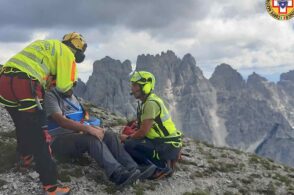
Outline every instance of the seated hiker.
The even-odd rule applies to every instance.
[[[61,157],[76,158],[87,152],[98,164],[98,165],[104,169],[106,174],[110,181],[114,182],[117,186],[124,186],[132,183],[137,180],[140,175],[140,172],[136,163],[125,150],[121,144],[119,138],[113,132],[107,131],[96,125],[99,125],[99,119],[93,117],[88,120],[82,121],[85,119],[84,114],[85,112],[78,100],[73,94],[72,89],[62,94],[55,88],[54,88],[45,94],[45,108],[48,118],[48,131],[52,138],[51,147],[53,155],[57,157]]]
[[[140,100],[141,104],[138,103],[137,114],[137,129],[135,122],[130,123],[128,127],[124,129],[121,135],[121,139],[125,144],[125,148],[138,164],[148,164],[153,163],[159,168],[150,179],[159,179],[172,174],[173,170],[170,166],[166,166],[168,162],[177,160],[182,146],[182,134],[175,126],[168,111],[163,102],[159,97],[152,92],[155,86],[155,77],[149,72],[143,71],[137,72],[137,71],[131,76],[130,80],[132,84],[131,91],[135,98]]]

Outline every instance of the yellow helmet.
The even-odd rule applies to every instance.
[[[153,74],[149,72],[145,71],[136,71],[131,75],[130,82],[132,82],[137,83],[142,86],[142,90],[144,94],[148,94],[152,91],[154,90],[155,86],[155,78]]]
[[[81,34],[74,32],[70,32],[72,33],[69,33],[63,36],[63,38],[62,42],[67,45],[75,49],[79,50],[83,52],[85,52],[86,48],[87,48],[87,44],[84,38]]]

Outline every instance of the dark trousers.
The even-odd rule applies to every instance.
[[[150,161],[159,167],[165,167],[166,165],[167,160],[173,160],[177,159],[178,153],[180,152],[180,148],[176,148],[174,147],[170,144],[163,143],[162,141],[157,141],[145,138],[143,139],[127,139],[124,146],[126,150],[133,158],[138,164],[148,164],[151,162]]]
[[[70,158],[79,158],[82,154],[87,152],[98,164],[102,168],[104,169],[108,179],[114,172],[118,172],[123,169],[132,170],[136,169],[137,165],[136,163],[125,150],[117,136],[113,132],[106,131],[102,142],[94,136],[87,134],[80,134],[78,133],[62,135],[56,137],[51,145],[52,151],[55,156],[61,158],[67,157]]]
[[[57,175],[56,166],[51,157],[49,150],[49,145],[45,141],[43,131],[41,127],[44,119],[45,114],[41,111],[31,112],[21,112],[14,108],[10,108],[6,107],[6,108],[10,115],[16,127],[17,144],[18,144],[17,148],[19,153],[23,155],[33,154],[36,165],[36,169],[40,176],[40,179],[43,185],[53,184],[57,184]]]
[[[19,153],[23,155],[29,154],[33,154],[36,164],[36,169],[40,176],[40,179],[43,185],[53,184],[57,184],[57,175],[56,166],[51,157],[49,150],[49,145],[45,141],[42,126],[45,126],[46,116],[44,111],[39,111],[36,107],[35,96],[42,100],[44,95],[41,84],[36,80],[31,81],[31,79],[24,73],[10,74],[3,73],[0,77],[0,102],[7,106],[6,109],[9,113],[16,127],[17,148]],[[32,85],[34,90],[32,92]]]

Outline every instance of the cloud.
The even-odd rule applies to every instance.
[[[66,0],[62,1],[58,0],[45,1],[33,0],[20,1],[16,0],[2,0],[0,10],[0,23],[2,27],[11,26],[21,28],[39,29],[40,28],[54,28],[58,27],[77,28],[90,28],[97,27],[101,28],[109,26],[124,26],[134,30],[162,29],[177,21],[187,21],[199,18],[203,14],[201,10],[194,10],[198,5],[201,6],[201,1],[187,0],[181,4],[176,0],[171,0],[167,1],[163,0],[150,1],[136,0],[126,0],[122,1],[110,0],[104,0],[96,1],[92,0],[88,1],[72,0]]]
[[[294,37],[290,35],[294,33],[294,32],[289,23],[282,22],[274,20],[264,13],[263,15],[256,15],[255,19],[253,20],[249,18],[237,19],[232,19],[228,20],[224,18],[214,19],[208,18],[195,24],[195,28],[199,29],[196,36],[198,41],[191,49],[200,63],[207,64],[219,64],[225,62],[231,64],[237,69],[247,67],[270,67],[277,66],[281,64],[288,64],[288,67],[294,68],[293,64],[294,58],[293,54],[294,50]]]
[[[279,70],[294,69],[292,62],[294,61],[294,39],[293,34],[294,29],[292,21],[278,21],[274,19],[265,11],[265,0],[250,1],[242,0],[238,1],[232,0],[212,0],[208,1],[192,0],[179,1],[175,0],[126,0],[122,1],[110,0],[90,0],[86,1],[72,0],[53,0],[49,1],[29,0],[24,1],[12,0],[2,0],[0,10],[0,64],[5,61],[24,46],[35,39],[60,39],[66,33],[73,31],[79,32],[85,36],[89,46],[86,52],[87,59],[80,67],[80,71],[85,77],[91,73],[93,61],[108,56],[122,61],[129,59],[135,65],[137,56],[141,54],[156,54],[168,50],[172,50],[180,57],[190,52],[195,58],[198,64],[207,76],[212,72],[215,66],[224,62],[230,64],[236,69],[244,72],[248,70],[263,70],[271,74],[278,70],[274,68],[283,65]]]

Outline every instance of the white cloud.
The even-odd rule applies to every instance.
[[[289,21],[278,21],[274,19],[265,11],[265,0],[250,1],[244,0],[237,1],[233,0],[189,1],[186,6],[181,2],[160,0],[157,5],[150,2],[138,2],[129,0],[129,7],[113,1],[106,3],[104,8],[94,9],[91,3],[85,4],[76,11],[93,10],[85,18],[92,21],[86,21],[84,26],[79,23],[75,26],[66,24],[66,20],[61,20],[54,26],[51,17],[45,18],[46,14],[42,15],[44,23],[41,27],[37,26],[41,21],[31,21],[26,25],[35,25],[31,32],[27,31],[29,27],[17,26],[17,20],[10,18],[14,25],[10,25],[8,30],[0,30],[0,34],[7,35],[7,32],[18,32],[31,33],[30,36],[24,36],[21,40],[31,37],[27,42],[0,42],[0,63],[3,63],[33,39],[54,38],[61,38],[66,32],[75,31],[82,33],[88,41],[88,48],[86,52],[86,61],[78,66],[82,77],[85,82],[92,69],[93,62],[106,56],[123,61],[129,59],[134,65],[139,54],[157,54],[167,50],[172,50],[180,57],[190,52],[195,58],[198,64],[208,77],[215,66],[221,63],[228,63],[241,72],[248,72],[252,70],[264,71],[268,74],[275,74],[293,69],[294,53],[293,19]],[[56,12],[56,17],[68,16],[65,12],[60,15]],[[37,14],[31,10],[32,16]],[[17,35],[13,34],[10,40]],[[50,21],[46,28],[46,22]],[[97,19],[97,25],[94,24]],[[71,10],[63,10],[66,12]],[[24,27],[26,31],[22,31]]]
[[[207,18],[194,24],[194,28],[198,30],[195,37],[198,41],[194,46],[191,53],[198,59],[200,60],[200,64],[216,65],[225,62],[237,69],[242,69],[246,68],[259,69],[263,68],[268,70],[272,68],[272,73],[277,70],[272,67],[283,65],[284,69],[290,68],[294,68],[293,62],[294,60],[294,41],[292,24],[289,22],[277,21],[272,18],[266,13],[264,14],[256,14],[252,19],[251,17],[240,19],[235,18],[231,19],[223,18]]]

